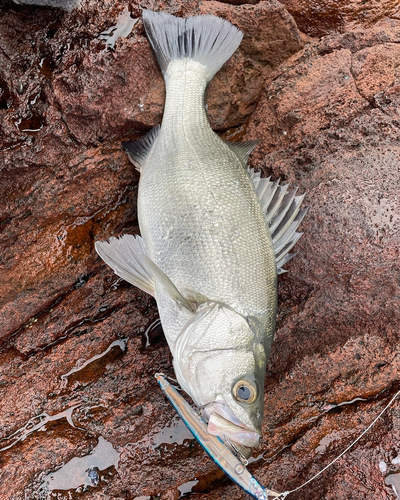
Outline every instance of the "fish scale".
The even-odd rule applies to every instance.
[[[256,317],[268,328],[273,329],[276,307],[276,268],[272,244],[260,203],[255,193],[251,180],[236,156],[210,128],[204,109],[203,102],[206,79],[203,68],[194,61],[179,61],[169,64],[177,66],[167,74],[167,96],[161,132],[141,176],[138,199],[139,221],[143,237],[152,259],[170,278],[178,288],[186,290],[192,295],[200,295],[212,300],[228,305],[243,315]],[[173,338],[177,337],[176,315],[166,304],[166,311],[159,307],[164,330],[168,338],[171,329]]]

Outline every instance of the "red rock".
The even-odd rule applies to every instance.
[[[263,169],[266,174],[285,179],[305,192],[310,209],[303,226],[304,234],[297,247],[298,253],[280,287],[281,303],[276,337],[269,365],[265,419],[267,455],[290,446],[261,473],[265,482],[279,489],[297,486],[310,477],[346,448],[377,415],[385,403],[378,395],[386,394],[385,402],[394,391],[400,366],[398,357],[399,327],[399,271],[398,158],[399,154],[398,101],[393,90],[399,85],[395,65],[399,22],[390,21],[368,33],[355,32],[315,42],[281,66],[266,90],[248,126],[246,139],[262,138],[251,162]],[[388,498],[378,461],[389,462],[389,455],[397,452],[398,431],[393,426],[399,415],[398,405],[333,468],[295,495],[300,499]],[[356,398],[365,398],[355,409],[340,407],[341,413],[318,418],[327,402],[351,401]],[[291,468],[283,481],[276,479]],[[375,46],[370,37],[378,34]],[[381,45],[381,38],[391,41]]]
[[[279,2],[271,0],[259,2],[255,6],[250,4],[234,6],[214,1],[200,2],[198,12],[202,14],[213,14],[225,18],[242,30],[244,37],[239,49],[212,81],[209,86],[207,98],[209,118],[214,129],[224,129],[241,124],[254,110],[264,83],[271,75],[273,70],[278,67],[280,63],[302,48],[303,44],[297,27],[292,18]]]
[[[54,92],[71,134],[80,142],[87,143],[113,139],[152,127],[161,120],[164,98],[164,86],[160,71],[144,34],[141,20],[134,26],[131,37],[117,39],[115,51],[108,50],[98,38],[92,38],[88,50],[64,51],[53,81]],[[292,18],[277,0],[272,0],[255,5],[235,6],[213,2],[191,2],[189,11],[187,4],[184,12],[182,3],[166,11],[171,13],[184,13],[183,15],[212,13],[228,19],[244,31],[246,37],[239,50],[211,83],[208,94],[209,116],[214,129],[224,129],[240,124],[254,109],[266,77],[283,61],[302,47],[299,31]],[[135,9],[134,17],[140,17],[140,9]],[[232,93],[237,97],[232,100]]]
[[[112,1],[90,2],[68,14],[58,10],[3,4],[0,20],[0,140],[2,151],[0,186],[0,425],[1,499],[15,500],[43,498],[43,478],[73,458],[89,455],[102,435],[120,454],[119,466],[100,473],[100,484],[84,493],[58,492],[58,497],[77,496],[94,499],[129,498],[160,494],[165,500],[179,497],[178,486],[192,481],[198,498],[244,499],[248,496],[230,483],[193,440],[154,446],[160,435],[168,434],[175,413],[160,391],[153,376],[158,370],[172,375],[170,354],[164,339],[157,334],[148,348],[142,334],[157,316],[154,299],[119,280],[95,255],[93,241],[122,233],[137,233],[136,196],[138,175],[120,148],[120,140],[146,129],[161,119],[163,96],[163,81],[138,21],[129,37],[117,39],[114,52],[98,36],[112,26],[125,5]],[[265,455],[249,467],[264,484],[283,491],[300,485],[341,452],[373,420],[397,388],[399,361],[398,233],[399,79],[397,64],[400,24],[392,19],[367,30],[329,36],[304,48],[296,26],[283,7],[274,1],[249,5],[175,0],[164,9],[182,16],[203,12],[217,13],[238,25],[246,34],[240,51],[224,69],[209,91],[209,113],[220,131],[239,124],[228,136],[243,137],[249,115],[247,138],[263,138],[252,162],[266,173],[283,177],[307,192],[309,211],[289,274],[281,279],[277,335],[268,369],[265,397],[264,441],[259,451]],[[383,460],[392,474],[398,469],[390,463],[399,453],[399,402],[342,460],[292,498],[307,499],[389,498],[391,493],[378,466]],[[127,351],[109,345],[120,338],[127,338]],[[136,1],[131,6],[133,18],[141,15]],[[161,2],[143,4],[156,9]],[[64,415],[69,408],[71,425]]]
[[[300,30],[309,35],[319,37],[330,33],[351,31],[356,29],[363,30],[370,28],[377,22],[386,18],[398,18],[400,10],[399,3],[395,0],[369,0],[364,2],[360,2],[356,0],[344,1],[346,0],[282,0],[282,2],[288,10],[293,16]]]

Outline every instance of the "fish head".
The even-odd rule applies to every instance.
[[[177,340],[174,352],[174,367],[178,380],[182,387],[202,410],[203,415],[208,422],[208,432],[230,442],[244,454],[249,456],[248,450],[258,445],[261,434],[261,427],[263,415],[263,394],[266,360],[265,348],[247,319],[230,308],[216,303],[206,303],[198,310],[193,319],[186,324]]]

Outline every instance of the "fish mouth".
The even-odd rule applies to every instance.
[[[206,418],[208,422],[207,431],[212,435],[217,436],[229,445],[235,452],[240,454],[247,458],[251,456],[253,447],[258,447],[261,434],[254,429],[248,427],[239,421],[227,405],[220,403],[212,403],[203,408],[203,414]]]

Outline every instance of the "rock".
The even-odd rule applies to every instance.
[[[399,369],[398,346],[400,317],[399,312],[399,236],[400,222],[398,197],[400,138],[398,108],[399,77],[395,61],[397,61],[400,21],[388,21],[366,33],[356,32],[327,38],[309,45],[281,66],[270,83],[249,123],[245,139],[261,138],[261,142],[252,157],[252,165],[262,168],[265,174],[279,177],[306,192],[306,202],[310,208],[302,227],[304,234],[297,246],[298,254],[280,283],[280,308],[277,332],[268,370],[265,426],[267,457],[280,448],[282,453],[262,472],[264,481],[278,489],[296,487],[309,478],[345,449],[378,414],[394,390]],[[360,499],[372,494],[377,498],[387,498],[378,465],[379,457],[384,461],[397,450],[398,433],[393,426],[399,417],[398,404],[338,465],[295,495],[299,499],[323,498],[336,500],[345,498]],[[355,486],[350,470],[359,478],[369,477],[363,486]],[[292,469],[280,482],[281,471]]]
[[[360,2],[356,0],[344,1],[346,0],[280,0],[294,18],[300,30],[309,35],[315,37],[320,37],[331,33],[340,32],[342,33],[354,30],[365,30],[370,28],[379,21],[386,18],[398,18],[400,7],[397,1],[393,0],[368,0],[364,2]]]
[[[64,49],[54,77],[53,86],[56,97],[71,134],[80,142],[96,142],[102,139],[113,139],[150,128],[161,121],[165,93],[162,76],[144,34],[142,21],[134,25],[130,38],[120,38],[116,43],[116,50],[110,50],[104,47],[104,42],[91,34],[85,49],[75,45],[75,50]],[[271,0],[254,5],[235,6],[213,2],[191,2],[192,10],[183,10],[183,3],[165,11],[175,14],[214,14],[226,18],[245,32],[245,39],[240,48],[210,85],[208,94],[209,116],[214,129],[225,129],[242,123],[254,110],[265,79],[280,63],[302,47],[300,34],[292,18],[277,0]],[[82,30],[77,29],[72,17],[67,27],[69,40],[82,36]],[[138,19],[141,11],[136,7],[131,16]],[[107,27],[115,25],[114,19],[108,19]],[[68,41],[69,47],[76,42]],[[232,94],[238,97],[232,99]],[[106,26],[103,20],[101,25]]]
[[[2,86],[1,107],[3,126],[0,136],[5,150],[2,184],[7,203],[3,208],[1,219],[8,248],[2,255],[5,275],[3,291],[2,328],[4,335],[17,330],[34,315],[40,303],[51,304],[55,290],[68,290],[85,271],[89,254],[93,255],[93,239],[97,232],[94,219],[105,211],[115,213],[115,207],[128,202],[135,207],[135,191],[129,195],[132,179],[138,178],[120,150],[119,141],[126,135],[132,136],[160,121],[164,96],[164,85],[154,57],[144,36],[141,21],[133,25],[131,34],[116,41],[115,50],[108,49],[100,36],[111,23],[106,17],[120,19],[121,9],[116,2],[109,4],[95,2],[66,15],[56,10],[36,9],[37,15],[28,7],[8,7],[1,21],[3,50],[0,54],[3,69],[0,81]],[[237,61],[220,74],[209,95],[210,108],[215,103],[214,124],[224,129],[243,120],[254,108],[266,75],[283,60],[301,47],[298,31],[291,18],[279,4],[273,0],[251,7],[236,7],[212,2],[206,5],[192,3],[192,12],[186,10],[190,5],[177,4],[169,11],[176,13],[181,8],[184,15],[213,12],[231,20],[247,31],[243,52],[236,56]],[[259,38],[249,19],[256,17],[263,26],[263,38]],[[105,180],[100,172],[104,170],[103,160],[109,163],[107,171],[119,172],[118,177],[107,174]],[[131,16],[127,12],[121,23],[141,14],[136,6]],[[20,220],[27,226],[25,241],[17,238],[22,230]],[[240,99],[244,85],[248,88],[245,98]],[[72,276],[69,267],[73,260],[76,264]],[[17,43],[16,29],[23,32]],[[79,250],[75,249],[76,240],[81,240]],[[231,99],[231,91],[236,92],[237,99]],[[57,284],[53,283],[56,268]],[[241,20],[245,9],[246,21]],[[279,48],[272,52],[272,44]],[[284,43],[278,42],[284,36]],[[27,288],[29,299],[25,298]]]
[[[121,139],[137,137],[160,120],[163,102],[163,81],[143,32],[138,1],[124,4],[116,0],[87,1],[69,13],[55,9],[16,5],[2,0],[0,22],[0,142],[2,150],[0,185],[0,448],[2,500],[46,499],[52,491],[47,476],[75,458],[90,457],[101,441],[119,455],[118,467],[91,463],[94,481],[85,491],[53,491],[58,498],[123,499],[154,495],[174,499],[190,489],[200,498],[247,498],[208,458],[199,445],[174,424],[175,412],[159,390],[153,375],[159,370],[173,377],[170,352],[162,335],[145,335],[157,316],[155,300],[119,279],[95,255],[94,241],[114,235],[138,232],[136,206],[138,175],[120,148]],[[209,88],[208,102],[212,124],[232,137],[263,138],[253,157],[253,164],[306,190],[310,212],[303,224],[304,233],[288,275],[281,278],[278,329],[267,377],[263,454],[249,467],[264,484],[283,490],[297,487],[341,452],[373,420],[397,388],[398,358],[398,211],[397,207],[399,104],[397,59],[400,24],[392,19],[366,30],[330,36],[305,46],[289,13],[274,0],[248,4],[173,0],[167,5],[147,1],[140,5],[181,15],[213,12],[235,23],[245,34],[241,49]],[[391,474],[397,471],[391,462],[398,450],[400,417],[397,404],[340,462],[294,496],[299,499],[387,498],[390,493],[379,467],[385,461]],[[121,36],[115,40],[109,29],[117,25]],[[75,479],[88,471],[76,471]]]
[[[279,2],[272,0],[259,2],[255,5],[250,4],[234,6],[214,1],[208,1],[200,2],[198,13],[203,14],[213,14],[226,19],[242,30],[244,37],[239,49],[210,83],[207,96],[208,114],[213,128],[221,130],[240,125],[254,110],[264,83],[280,63],[302,48],[303,44],[297,27],[292,18]]]
[[[35,5],[46,6],[56,8],[61,8],[67,11],[69,11],[79,5],[79,0],[12,0],[18,4],[24,4]]]

